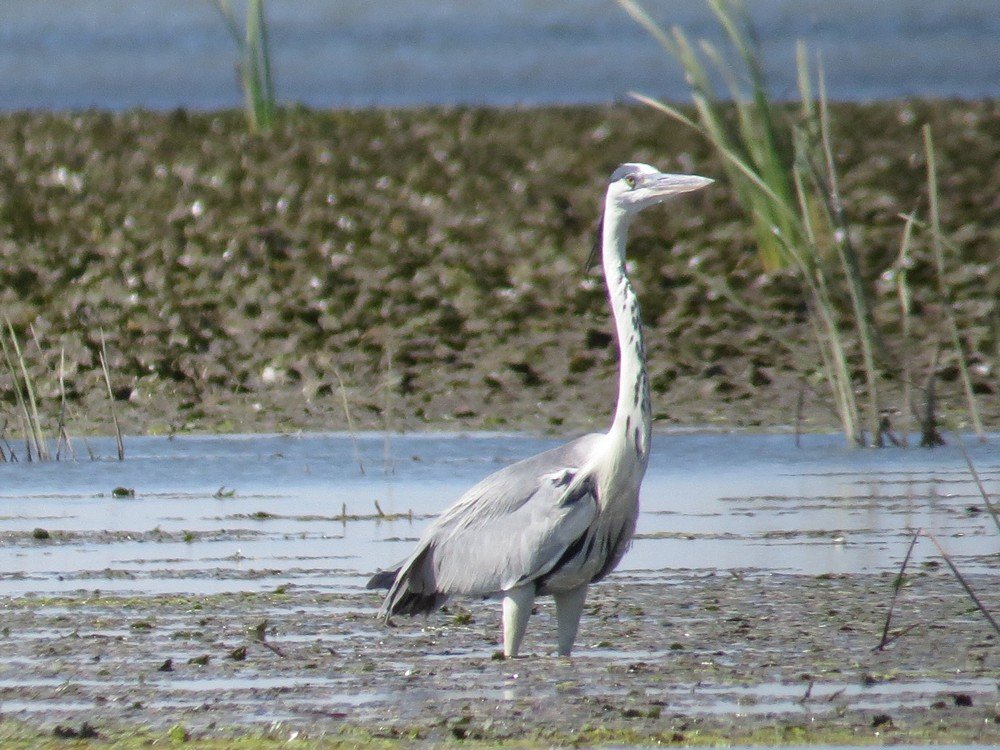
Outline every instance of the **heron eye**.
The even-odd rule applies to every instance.
[[[630,189],[635,189],[638,183],[636,177],[633,175],[629,175],[625,177],[625,181],[629,188]]]

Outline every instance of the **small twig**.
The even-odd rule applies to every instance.
[[[335,366],[333,372],[339,384],[342,403],[357,464],[362,475],[366,474],[362,460],[356,433],[348,402],[345,384],[338,370]]]
[[[898,413],[898,410],[892,409],[882,409],[879,414],[879,420],[877,432],[874,443],[879,448],[884,447],[886,438],[896,447],[905,447],[904,442],[899,439],[894,433],[892,427],[892,416]]]
[[[928,376],[925,392],[926,398],[926,410],[921,426],[921,434],[920,447],[933,447],[944,445],[945,441],[938,431],[936,424],[936,394],[935,389],[938,363],[940,350],[936,347],[933,355],[930,374]]]
[[[801,428],[804,416],[804,412],[806,388],[806,383],[802,381],[798,392],[796,408],[795,429],[795,447],[800,449],[802,432]]]
[[[1000,516],[995,506],[992,502],[979,474],[974,465],[968,453],[960,436],[956,434],[956,438],[957,444],[984,502],[987,509],[998,529],[1000,532]]]
[[[381,507],[377,499],[374,501],[374,505],[379,518],[386,518],[386,514]]]
[[[250,631],[251,640],[267,648],[280,657],[287,658],[287,655],[278,647],[270,643],[266,639],[266,630],[269,622],[265,619]]]
[[[394,385],[393,360],[393,350],[391,344],[385,347],[386,375],[383,390],[383,407],[382,412],[384,427],[383,454],[383,474],[388,475],[395,474],[395,463],[392,458],[390,438],[391,426],[391,392]]]
[[[88,455],[90,461],[96,461],[97,457],[90,445],[89,442],[85,436],[82,436],[81,438],[87,451]]]
[[[8,423],[8,421],[5,417],[2,428],[0,428],[0,439],[6,447],[10,462],[18,462],[17,455],[7,439],[6,435]],[[3,460],[7,461],[8,457]]]
[[[940,544],[934,535],[924,530],[923,535],[930,539],[934,544],[949,567],[972,601],[997,633],[1000,634],[1000,626],[986,608],[964,576],[961,573],[948,554]]]
[[[879,650],[883,649],[919,627],[921,623],[912,623],[887,638],[884,644],[881,644],[873,650]]]
[[[880,642],[874,650],[883,650],[895,637],[891,639],[888,636],[891,621],[898,596],[903,584],[906,568],[911,557],[913,550],[922,530],[918,529],[915,533],[912,539],[902,562],[899,572],[896,577],[893,584],[893,592],[886,618]]]
[[[66,419],[67,403],[65,385],[65,347],[62,347],[60,353],[59,375],[58,375],[60,391],[60,410],[57,433],[57,441],[56,460],[61,460],[62,445],[64,442],[73,460],[76,461],[77,457],[71,440],[66,427]]]

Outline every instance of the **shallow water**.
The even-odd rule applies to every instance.
[[[274,0],[267,2],[278,99],[321,107],[433,104],[590,103],[622,99],[630,89],[687,101],[683,77],[654,40],[611,0],[552,1],[442,0],[432,4],[364,1]],[[211,2],[166,3],[147,0],[49,0],[44,3],[5,3],[0,38],[0,108],[211,108],[240,106],[234,46]],[[831,99],[864,100],[916,96],[980,98],[1000,95],[1000,15],[993,0],[749,0],[768,72],[779,97],[796,92],[794,43],[801,38],[824,57]],[[691,36],[721,40],[704,0],[643,3],[662,25],[681,25]]]
[[[155,593],[272,590],[283,583],[341,592],[361,589],[369,573],[403,559],[430,520],[478,479],[505,464],[555,445],[557,441],[510,435],[365,435],[354,440],[346,435],[128,438],[126,462],[106,460],[0,465],[0,595],[80,590]],[[636,541],[618,571],[637,580],[660,580],[680,571],[773,571],[814,574],[878,572],[897,569],[916,528],[932,531],[964,571],[995,570],[1000,541],[958,448],[847,450],[839,436],[807,436],[798,450],[788,435],[657,434],[643,491]],[[984,446],[967,440],[968,451],[993,497],[1000,483],[1000,462],[993,439]],[[926,538],[916,546],[913,563],[933,565],[938,556]],[[90,445],[97,455],[113,455],[111,442],[98,440]],[[135,490],[135,497],[115,498],[111,491],[119,486]],[[35,528],[49,531],[49,539],[35,539]]]

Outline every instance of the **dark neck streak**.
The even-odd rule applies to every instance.
[[[651,408],[648,377],[645,362],[645,348],[638,300],[626,273],[624,253],[629,216],[607,206],[602,236],[604,271],[619,345],[620,367],[618,400],[614,419],[610,432],[622,445],[631,447],[640,463],[644,465],[648,457],[651,431]]]

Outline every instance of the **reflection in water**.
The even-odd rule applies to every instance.
[[[383,435],[362,435],[360,453],[370,471],[361,475],[347,435],[133,438],[126,461],[2,465],[0,591],[7,594],[77,590],[210,593],[233,590],[268,590],[283,582],[337,591],[361,589],[368,573],[404,558],[428,521],[475,481],[505,464],[552,446],[555,441],[511,435],[399,435],[392,438],[396,472],[381,476]],[[964,569],[976,570],[995,562],[1000,540],[958,450],[851,450],[843,447],[839,436],[812,436],[797,450],[790,437],[778,435],[658,434],[645,484],[636,541],[619,570],[644,578],[666,575],[675,570],[756,570],[816,574],[879,571],[897,568],[915,527],[933,531]],[[995,494],[1000,480],[1000,463],[991,445],[968,447],[989,490]],[[115,486],[135,488],[136,498],[116,499],[110,495]],[[931,544],[918,545],[916,563],[934,553]],[[113,445],[95,441],[98,454],[113,455]],[[233,497],[215,497],[221,486],[236,489]],[[35,528],[47,529],[50,540],[35,539]]]

